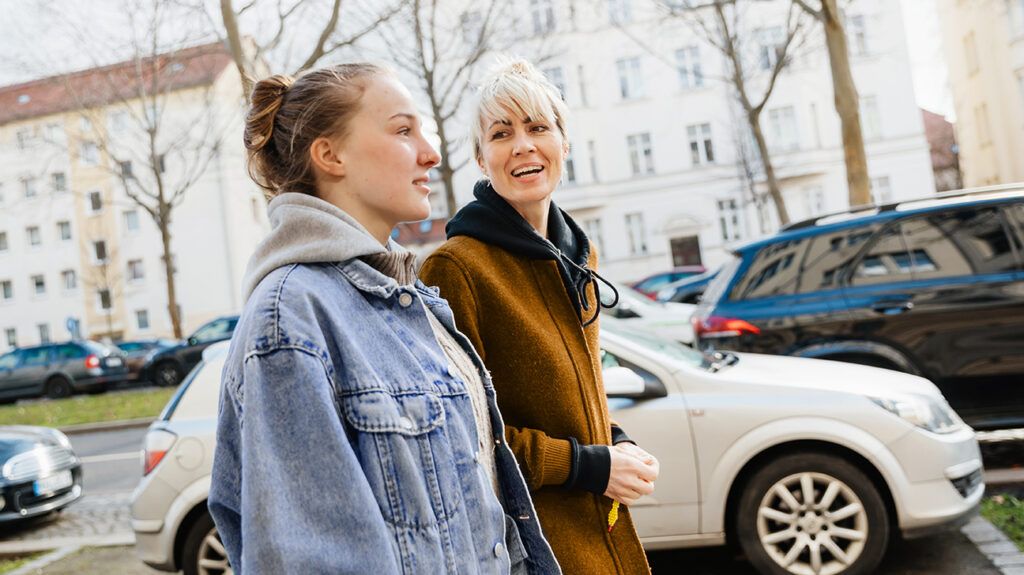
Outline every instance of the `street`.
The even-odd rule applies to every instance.
[[[141,447],[146,427],[96,433],[73,434],[69,436],[74,449],[83,464],[83,474],[84,492],[88,495],[111,494],[131,492],[141,477]]]

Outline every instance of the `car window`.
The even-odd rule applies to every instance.
[[[911,272],[911,258],[900,230],[900,223],[894,223],[882,229],[857,264],[850,280],[850,286],[866,286],[912,279]]]
[[[55,352],[55,360],[58,361],[73,359],[85,358],[88,354],[84,348],[74,344],[63,344],[56,347]]]
[[[651,372],[640,367],[635,364],[617,356],[601,348],[600,353],[601,357],[602,369],[606,369],[612,367],[623,367],[629,369],[641,377],[647,386],[658,386],[663,388],[664,384]]]
[[[795,293],[800,263],[807,246],[808,238],[799,239],[779,242],[763,247],[758,253],[743,277],[735,286],[730,294],[730,299],[737,300],[753,299],[778,295],[785,295]]]
[[[1005,206],[1002,208],[1009,221],[1011,234],[1015,240],[1016,246],[1024,254],[1024,205],[1019,204]]]
[[[13,352],[10,352],[0,357],[0,369],[13,369],[17,365],[20,354],[17,350]]]
[[[99,355],[106,355],[114,351],[112,348],[100,342],[92,341],[81,342],[81,346],[85,348],[87,352]]]
[[[194,333],[192,337],[199,343],[212,341],[229,338],[237,321],[238,320],[218,319],[202,327]]]
[[[27,349],[22,351],[22,360],[20,366],[23,367],[30,367],[46,365],[50,349],[49,347],[41,347],[37,348]]]
[[[1017,260],[999,212],[993,208],[954,211],[909,219],[903,223],[902,228],[911,260],[904,265],[909,267],[915,279],[928,279],[1003,272],[1017,270]]]
[[[849,228],[819,235],[811,239],[800,273],[797,289],[798,294],[837,288],[845,272],[867,241],[878,229],[879,224]]]
[[[144,349],[146,345],[139,342],[123,342],[115,345],[119,348],[125,352],[132,352]]]

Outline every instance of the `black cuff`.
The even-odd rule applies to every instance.
[[[636,442],[631,439],[622,428],[616,425],[611,425],[611,439],[612,445],[616,445],[620,443],[627,442],[637,445]]]
[[[575,438],[570,437],[572,457],[569,478],[563,485],[571,489],[579,489],[600,495],[606,491],[609,482],[611,465],[609,447],[602,445],[580,445]]]

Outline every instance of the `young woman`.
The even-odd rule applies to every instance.
[[[564,572],[590,575],[650,572],[628,513],[623,507],[618,523],[609,530],[609,513],[614,501],[627,505],[652,492],[659,468],[657,460],[633,443],[609,418],[601,377],[597,319],[600,309],[594,250],[579,226],[551,201],[568,152],[565,106],[555,88],[527,62],[519,61],[501,65],[483,84],[473,134],[476,160],[487,179],[476,184],[474,201],[462,209],[447,226],[448,241],[425,262],[420,274],[426,283],[437,286],[452,305],[458,329],[468,336],[491,372],[506,425],[505,432],[530,487],[546,535]]]
[[[396,223],[428,217],[428,170],[440,160],[421,132],[419,116],[407,90],[387,70],[369,64],[346,64],[310,72],[294,80],[278,75],[259,82],[254,88],[244,136],[254,180],[268,192],[272,232],[254,251],[245,282],[247,300],[226,358],[209,507],[236,573],[538,573],[558,573],[558,566],[542,535],[524,481],[503,436],[492,384],[467,339],[456,331],[447,302],[414,278],[414,257],[388,238]]]

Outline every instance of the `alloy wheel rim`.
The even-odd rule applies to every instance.
[[[162,384],[168,386],[174,383],[174,381],[176,378],[176,370],[171,366],[165,366],[160,369],[158,376]]]
[[[201,544],[197,556],[198,566],[198,572],[202,575],[233,575],[233,571],[229,564],[226,551],[221,541],[216,528],[212,528],[204,538]]]
[[[763,548],[774,561],[793,575],[836,575],[843,572],[856,562],[863,552],[869,535],[867,514],[862,501],[846,483],[827,474],[815,472],[801,472],[783,478],[769,488],[760,502],[757,519],[757,534]]]

